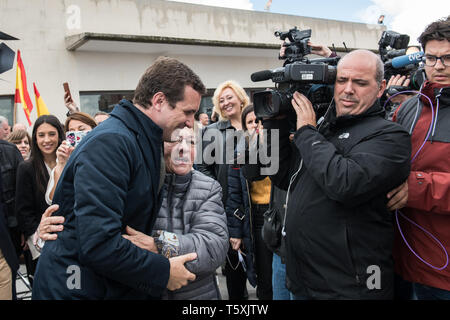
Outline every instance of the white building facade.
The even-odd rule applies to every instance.
[[[300,29],[312,29],[311,41],[336,48],[338,52],[360,48],[376,51],[378,41],[385,27],[381,26],[252,11],[222,8],[158,0],[0,0],[0,30],[19,39],[4,42],[15,51],[20,50],[26,71],[30,95],[34,105],[33,81],[35,83],[50,112],[63,121],[67,110],[64,105],[63,83],[68,81],[74,101],[81,106],[81,110],[92,115],[99,110],[110,112],[114,104],[124,97],[130,98],[141,76],[157,57],[162,55],[177,58],[192,68],[201,78],[208,89],[208,94],[202,101],[202,110],[212,106],[210,97],[219,83],[229,79],[236,80],[251,94],[274,84],[270,81],[254,83],[249,79],[252,72],[280,67],[283,62],[277,59],[281,41],[273,35],[276,30],[286,31],[296,26]],[[12,119],[16,77],[15,68],[0,75],[0,114]]]

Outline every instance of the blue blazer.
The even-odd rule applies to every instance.
[[[127,225],[143,233],[150,234],[161,203],[158,195],[159,191],[162,142],[162,129],[127,100],[122,100],[115,108],[108,119],[89,133],[73,152],[61,176],[55,191],[53,204],[59,204],[60,208],[55,214],[65,216],[64,230],[58,234],[58,240],[46,242],[39,260],[35,276],[33,291],[33,299],[138,299],[159,298],[167,285],[169,274],[169,261],[163,256],[141,249],[122,237]]]

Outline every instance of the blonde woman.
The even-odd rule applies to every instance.
[[[226,148],[226,143],[222,143],[218,140],[203,139],[205,137],[220,135],[223,137],[222,141],[226,142],[226,130],[242,130],[241,117],[242,110],[249,105],[250,100],[244,89],[235,81],[231,80],[227,80],[219,85],[215,91],[213,97],[213,105],[214,103],[213,113],[216,112],[219,116],[219,121],[210,125],[202,130],[202,138],[201,151],[202,161],[197,165],[197,169],[201,172],[219,181],[224,191],[222,200],[224,204],[226,199],[227,169],[225,154]],[[208,161],[204,158],[205,154],[204,152],[206,148],[211,142],[215,142],[214,151],[210,154],[214,159],[216,150],[223,150],[220,161],[214,162]],[[216,130],[214,133],[209,130]]]
[[[229,122],[232,127],[237,130],[242,130],[241,120],[241,116],[242,110],[250,104],[250,100],[244,89],[236,82],[232,80],[228,80],[219,85],[215,91],[213,97],[214,111],[219,114],[219,122]]]

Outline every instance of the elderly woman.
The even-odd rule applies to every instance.
[[[197,276],[195,280],[186,286],[174,291],[167,291],[163,298],[171,300],[188,300],[193,299],[210,300],[221,299],[215,276],[215,271],[224,261],[228,247],[228,233],[225,213],[221,200],[221,188],[218,182],[197,171],[192,169],[195,152],[193,129],[185,128],[174,132],[172,142],[164,142],[164,153],[166,168],[165,182],[161,192],[162,199],[162,205],[153,228],[153,236],[149,236],[127,227],[127,234],[122,236],[141,248],[171,257],[193,252],[197,252],[197,259],[186,263],[186,268]],[[54,225],[64,223],[64,217],[50,217],[51,213],[57,210],[57,206],[52,206],[44,213],[40,226],[40,237],[44,240],[56,240],[57,234],[48,233],[62,231],[62,225]]]
[[[24,160],[28,159],[30,155],[31,142],[31,138],[27,131],[25,130],[18,129],[16,130],[11,132],[8,136],[6,140],[11,143],[15,144],[19,150]]]

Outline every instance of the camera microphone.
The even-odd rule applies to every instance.
[[[392,66],[397,69],[402,68],[406,66],[411,64],[415,64],[423,61],[424,52],[417,52],[407,55],[405,55],[392,59]]]
[[[262,70],[264,71],[259,71],[252,74],[251,75],[251,80],[254,82],[264,81],[272,79],[272,71],[270,70]]]

